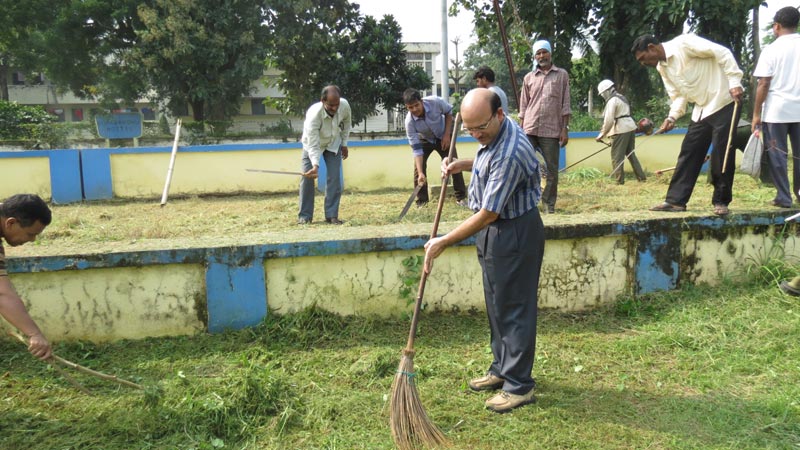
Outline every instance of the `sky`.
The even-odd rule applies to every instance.
[[[374,16],[379,19],[388,14],[392,14],[402,29],[404,42],[441,42],[441,0],[349,0],[353,3],[359,4],[362,14]],[[448,41],[460,37],[459,52],[462,56],[468,45],[476,40],[473,34],[472,13],[461,11],[457,17],[448,17]],[[765,0],[769,7],[761,6],[759,12],[761,27],[761,38],[768,32],[762,29],[771,23],[776,11],[784,6],[800,6],[800,0]],[[448,47],[449,59],[455,59],[455,46],[450,42]],[[447,0],[448,6],[452,4],[452,0]],[[437,61],[438,66],[442,61]]]
[[[402,29],[403,42],[441,42],[441,0],[350,0],[351,3],[360,5],[360,10],[363,15],[370,15],[379,20],[386,14],[392,14]],[[448,17],[448,42],[458,37],[460,41],[458,51],[461,56],[468,46],[477,40],[473,35],[472,13],[461,11],[457,17]],[[449,59],[455,59],[455,46],[451,41],[448,46]],[[448,8],[453,2],[447,1]],[[439,59],[437,66],[441,63]]]

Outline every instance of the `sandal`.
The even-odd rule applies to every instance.
[[[662,203],[654,206],[649,209],[651,211],[675,212],[682,212],[686,211],[686,206],[674,205],[667,202]]]
[[[728,215],[730,211],[729,210],[727,206],[728,205],[718,204],[714,206],[714,214],[721,216]]]

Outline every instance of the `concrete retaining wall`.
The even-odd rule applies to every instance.
[[[17,151],[0,151],[0,178],[9,181],[0,185],[0,198],[21,192],[35,193],[56,203],[65,203],[116,198],[159,198],[163,192],[172,147],[159,147],[82,149],[77,150]],[[296,191],[300,180],[295,176],[248,172],[246,168],[299,172],[302,146],[296,143],[235,144],[179,147],[170,188],[170,195],[187,195],[280,192]],[[413,159],[410,149],[405,139],[354,141],[350,143],[350,157],[343,165],[344,184],[349,189],[367,191],[388,188],[412,188]],[[674,165],[685,130],[675,130],[665,135],[638,138],[637,154],[645,169],[651,172]],[[603,146],[594,141],[595,132],[571,133],[568,148],[562,150],[560,164],[562,168],[595,152]],[[607,172],[611,172],[610,150],[605,150],[575,167],[595,167]],[[459,157],[474,157],[479,143],[470,137],[462,137],[458,139]],[[436,157],[431,160],[431,170],[437,170]],[[323,160],[320,179],[325,180]],[[317,187],[324,191],[324,182]]]
[[[34,317],[52,340],[86,339],[96,341],[220,331],[256,325],[266,317],[268,307],[280,313],[292,312],[312,304],[342,314],[393,316],[412,311],[408,300],[398,293],[405,279],[418,280],[402,262],[420,256],[427,233],[403,236],[368,236],[337,240],[182,249],[61,256],[9,258],[9,273]],[[540,307],[574,312],[613,301],[620,295],[638,295],[674,288],[685,283],[717,283],[752,263],[757,265],[774,245],[782,246],[787,258],[800,259],[797,225],[782,226],[785,213],[734,214],[727,218],[674,215],[669,218],[625,223],[592,223],[546,227],[547,239],[540,286]],[[425,301],[428,309],[452,311],[483,310],[482,282],[473,240],[448,250],[437,261],[426,288]],[[458,224],[445,222],[440,229],[444,233]]]

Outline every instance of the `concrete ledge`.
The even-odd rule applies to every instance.
[[[16,287],[49,337],[54,340],[74,339],[107,340],[234,329],[254,325],[264,319],[269,307],[281,313],[295,311],[312,304],[343,314],[391,316],[410,311],[409,301],[398,294],[405,280],[418,278],[403,262],[420,256],[428,234],[411,230],[399,236],[395,226],[351,230],[349,239],[268,243],[248,242],[231,246],[133,251],[102,254],[44,256],[9,258],[9,272]],[[724,218],[676,214],[656,220],[639,220],[547,226],[545,254],[540,284],[540,307],[576,311],[614,301],[620,295],[640,295],[692,283],[715,284],[743,269],[749,261],[757,265],[776,246],[780,246],[786,258],[800,259],[797,224],[783,225],[783,220],[794,211],[737,214]],[[483,310],[482,279],[472,239],[446,251],[437,261],[426,288],[425,299],[428,309],[454,311]],[[442,233],[458,224],[444,223]]]

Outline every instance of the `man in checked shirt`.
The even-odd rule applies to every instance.
[[[546,162],[547,172],[546,183],[541,202],[546,206],[547,213],[554,213],[558,190],[558,177],[560,148],[566,146],[568,142],[569,123],[571,115],[569,77],[565,70],[552,64],[552,51],[549,41],[539,40],[533,44],[533,51],[536,64],[533,71],[525,75],[521,91],[519,121],[534,147],[540,149]]]

